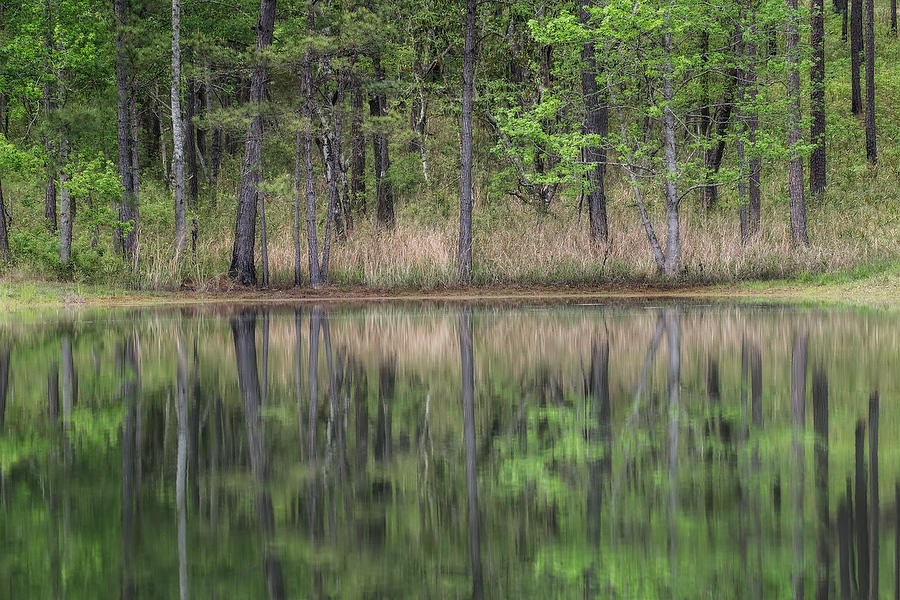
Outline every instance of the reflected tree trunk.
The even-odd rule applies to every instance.
[[[588,461],[588,472],[589,482],[586,500],[588,539],[596,556],[599,556],[602,536],[602,521],[604,488],[611,474],[611,436],[609,384],[609,340],[605,335],[602,340],[596,339],[592,342],[590,374],[587,389],[591,402],[591,424],[588,434],[589,447],[601,453],[601,458]],[[596,564],[587,575],[586,585],[588,595],[599,594],[599,589],[593,589],[596,585]]]
[[[9,383],[9,370],[11,350],[9,342],[4,342],[0,347],[0,430],[3,429],[5,422],[5,416]]]
[[[814,371],[812,383],[813,407],[813,416],[815,435],[815,476],[817,519],[817,571],[816,600],[828,600],[831,579],[831,551],[830,512],[828,491],[829,477],[829,416],[827,376],[821,366]]]
[[[865,423],[859,419],[856,428],[855,440],[856,468],[855,503],[856,512],[855,516],[854,531],[857,537],[857,572],[856,576],[858,588],[858,597],[863,599],[868,598],[870,589],[869,582],[869,543],[867,489],[867,474],[864,454],[865,438]]]
[[[805,516],[804,507],[805,453],[804,442],[806,386],[808,347],[808,332],[794,333],[791,360],[791,394],[792,440],[791,480],[792,490],[792,553],[793,557],[792,578],[793,600],[803,600],[804,596],[804,522]]]
[[[473,317],[471,309],[465,308],[460,310],[458,321],[461,361],[462,396],[466,462],[466,477],[469,539],[472,577],[472,599],[477,600],[483,599],[483,584],[480,542],[478,507],[474,398],[475,390],[473,344]]]
[[[756,576],[751,578],[751,597],[755,600],[762,598],[763,563],[762,552],[762,529],[760,487],[760,480],[759,475],[761,468],[760,454],[758,437],[762,432],[763,425],[762,404],[762,380],[761,353],[758,345],[754,342],[749,349],[750,388],[751,406],[751,422],[757,438],[754,442],[751,457],[752,484],[753,488],[751,507],[753,517],[754,536],[756,543],[755,570]]]
[[[678,541],[677,537],[678,503],[678,459],[680,396],[680,363],[681,341],[680,321],[681,315],[679,309],[668,309],[665,315],[668,350],[667,390],[668,396],[668,485],[669,489],[668,510],[668,547],[670,574],[670,589],[674,598],[678,596],[678,574],[677,561]]]
[[[260,412],[261,406],[261,397],[258,372],[255,335],[256,313],[249,311],[231,317],[230,322],[234,340],[239,383],[243,402],[252,473],[257,482],[256,510],[262,543],[263,564],[269,599],[279,599],[285,597],[281,562],[273,545],[272,539],[274,535],[274,512],[270,493],[267,488],[268,470],[263,426]]]
[[[135,594],[132,569],[133,570],[135,510],[134,478],[135,468],[134,450],[136,446],[136,410],[135,403],[137,391],[137,365],[134,335],[119,346],[119,370],[124,408],[122,435],[122,506],[121,510],[122,542],[121,598],[132,598]]]
[[[391,459],[393,438],[392,427],[392,405],[394,396],[396,373],[396,367],[392,358],[386,358],[379,366],[379,398],[377,418],[377,428],[375,438],[375,455],[377,460],[387,461]]]
[[[177,437],[176,488],[177,534],[179,569],[179,596],[181,600],[186,600],[189,596],[189,590],[187,566],[186,527],[186,481],[189,422],[188,424],[187,355],[180,335],[176,340],[177,364],[176,393]]]
[[[878,393],[874,392],[870,397],[869,404],[869,444],[870,466],[870,496],[871,508],[869,512],[870,519],[868,524],[869,530],[870,552],[870,599],[875,600],[879,599],[880,527],[879,476],[878,457],[879,399]]]
[[[321,325],[322,308],[317,306],[312,309],[309,328],[309,352],[308,375],[309,398],[308,415],[308,460],[313,461],[316,457],[316,434],[318,390],[318,370],[319,336]]]
[[[302,402],[302,337],[301,330],[302,314],[300,309],[294,309],[294,315],[295,337],[295,370],[298,418],[298,438],[300,459],[304,460],[305,451],[303,443],[304,434]]]

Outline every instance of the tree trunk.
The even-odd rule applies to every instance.
[[[828,389],[826,374],[821,366],[814,371],[812,382],[813,414],[815,437],[815,473],[817,536],[816,600],[828,600],[831,577],[832,553],[829,496],[829,424]]]
[[[119,209],[119,220],[124,222],[134,219],[136,224],[136,212],[135,207],[136,199],[132,169],[131,132],[127,62],[125,51],[124,30],[126,24],[125,9],[125,0],[115,0],[114,9],[117,23],[116,36],[116,84],[118,97],[117,114],[117,152],[119,173],[124,192]],[[133,237],[128,236],[119,239],[124,254],[128,257],[132,257],[135,250]],[[61,206],[61,211],[65,209]]]
[[[65,170],[66,164],[68,160],[68,143],[64,136],[60,141],[60,215],[60,236],[59,255],[61,264],[64,266],[68,263],[70,257],[73,233],[74,213],[74,203],[71,199],[68,187],[69,176]]]
[[[843,42],[846,42],[848,38],[848,22],[849,0],[842,0],[841,23],[841,38]]]
[[[310,276],[310,285],[314,288],[320,288],[324,283],[319,263],[316,224],[316,214],[313,163],[312,162],[312,136],[311,127],[313,111],[312,76],[312,50],[307,48],[304,56],[302,81],[305,100],[303,110],[306,129],[303,134],[306,200],[306,222],[308,253],[308,264]],[[314,14],[312,5],[310,5],[308,16],[308,32],[312,33],[314,25]]]
[[[9,245],[8,241],[7,216],[3,194],[2,185],[2,181],[0,181],[0,257],[5,261],[9,261]]]
[[[130,167],[132,200],[131,204],[123,206],[123,210],[120,216],[120,220],[133,221],[133,228],[124,240],[125,255],[131,259],[133,268],[137,269],[139,257],[140,224],[139,211],[139,184],[138,177],[139,173],[138,150],[138,118],[136,102],[136,91],[132,85],[130,92],[129,112],[130,116],[130,135],[129,139],[130,153]]]
[[[172,129],[173,133],[173,165],[175,189],[174,207],[175,215],[175,250],[176,260],[179,260],[185,248],[187,231],[186,220],[185,192],[184,131],[181,112],[181,63],[180,34],[181,0],[172,0],[172,52],[171,61],[172,75],[170,92]]]
[[[297,132],[295,143],[295,160],[294,183],[294,222],[293,227],[294,249],[294,286],[301,286],[301,255],[300,232],[300,208],[302,192],[301,191],[301,156],[303,140],[303,136]]]
[[[365,140],[365,135],[363,131],[363,95],[362,84],[358,73],[354,73],[351,80],[351,104],[352,108],[351,129],[351,177],[350,190],[352,211],[364,215],[366,211],[365,184],[365,165],[366,161]]]
[[[10,355],[11,352],[9,342],[5,342],[3,346],[0,346],[0,430],[2,430],[5,423],[5,415],[7,400],[9,377]]]
[[[215,200],[217,189],[219,166],[221,151],[221,132],[219,127],[208,125],[211,137],[210,150],[208,157],[208,164],[209,182],[211,190],[212,202],[213,208],[215,205]],[[212,80],[208,57],[204,62],[204,75],[205,79],[204,90],[204,109],[205,117],[209,120],[214,109],[212,89]]]
[[[590,239],[594,243],[608,241],[608,228],[605,189],[606,149],[592,142],[583,147],[584,157],[588,169],[585,180],[587,191]],[[605,139],[608,134],[608,108],[598,89],[597,79],[599,74],[596,60],[594,43],[590,41],[585,43],[581,51],[582,69],[581,75],[583,99],[585,106],[584,134],[592,136],[598,136]],[[592,4],[591,0],[579,0],[579,14],[582,25],[587,28],[590,18],[587,8]]]
[[[45,188],[45,209],[44,213],[46,224],[50,232],[55,235],[58,229],[57,210],[57,197],[56,182],[57,174],[52,161],[53,145],[50,135],[46,135],[44,139],[44,147],[47,158],[47,178]],[[44,49],[47,54],[45,68],[48,77],[43,86],[43,116],[48,127],[52,108],[52,85],[50,77],[53,73],[49,63],[49,59],[53,49],[53,11],[52,0],[45,0],[44,14],[46,22]],[[116,3],[117,8],[122,0]],[[119,39],[117,34],[117,45]]]
[[[663,68],[663,96],[665,104],[664,109],[663,135],[664,141],[664,156],[666,175],[663,186],[665,199],[667,224],[667,234],[665,256],[664,274],[668,277],[676,277],[680,269],[680,232],[679,199],[677,195],[676,181],[677,173],[677,161],[675,141],[675,117],[671,107],[674,96],[672,77],[670,15],[667,9],[665,16],[665,32],[663,36],[664,59]]]
[[[890,15],[891,31],[894,36],[897,36],[898,29],[897,24],[897,0],[891,0],[890,5]]]
[[[196,111],[196,85],[194,79],[188,77],[185,84],[186,98],[184,129],[184,141],[188,197],[191,205],[196,208],[199,191],[199,184],[196,142],[196,129],[194,125],[194,119]]]
[[[797,0],[786,0],[786,51],[788,66],[788,95],[790,106],[788,117],[789,136],[788,143],[791,154],[789,170],[790,214],[790,229],[793,242],[803,246],[809,246],[806,223],[806,211],[804,191],[803,164],[797,148],[801,141],[800,127],[802,118],[801,110],[799,60],[799,17]]]
[[[389,156],[388,135],[382,131],[377,131],[373,136],[373,150],[375,166],[376,192],[376,219],[379,224],[388,228],[393,228],[395,222],[393,193],[392,185],[388,176],[390,164]],[[370,114],[375,117],[387,117],[387,112],[386,94],[380,89],[370,98]],[[380,61],[380,56],[376,54],[373,58],[373,63],[378,84],[384,84],[384,74]],[[378,129],[382,130],[385,124],[379,123]]]
[[[813,0],[811,11],[811,21],[810,44],[812,48],[812,60],[810,75],[811,114],[812,118],[810,136],[810,143],[814,145],[809,161],[809,186],[811,195],[820,195],[824,193],[826,182],[826,163],[825,130],[826,123],[825,100],[825,61],[824,0]]]
[[[869,598],[870,557],[869,552],[869,526],[867,492],[867,478],[864,448],[865,444],[865,424],[863,420],[858,420],[856,428],[855,439],[856,478],[855,483],[855,508],[854,529],[857,535],[857,570],[858,598],[863,599]]]
[[[869,576],[870,580],[870,599],[879,599],[880,537],[879,466],[878,451],[879,417],[879,394],[875,392],[870,396],[869,405],[869,420],[870,494],[871,509],[869,513],[869,522],[870,564]]]
[[[876,135],[875,106],[875,48],[874,25],[874,0],[866,0],[865,39],[865,55],[866,89],[865,112],[866,153],[868,161],[873,165],[877,163]]]
[[[266,95],[268,72],[265,60],[257,56],[257,63],[251,76],[250,101],[254,115],[246,134],[244,156],[242,162],[240,191],[239,195],[232,260],[229,270],[229,276],[244,285],[254,285],[256,281],[254,258],[257,189],[261,176],[261,150],[263,130],[263,118],[259,111]],[[259,21],[256,28],[257,34],[257,53],[261,52],[271,44],[273,36],[276,0],[261,0]]]
[[[863,47],[863,0],[851,0],[850,13],[850,43],[851,65],[851,88],[852,92],[851,103],[851,109],[853,114],[859,114],[863,111],[861,95],[860,69]]]
[[[463,56],[461,134],[460,221],[458,255],[458,274],[460,283],[466,285],[472,282],[473,258],[472,230],[473,186],[472,174],[473,166],[473,122],[472,118],[474,89],[474,72],[476,56],[475,39],[475,26],[477,6],[477,0],[466,0],[465,36]]]
[[[258,192],[260,233],[260,243],[262,270],[262,286],[266,289],[269,285],[269,263],[268,256],[267,233],[265,209],[265,194],[262,192]]]

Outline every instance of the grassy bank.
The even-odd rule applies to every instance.
[[[446,302],[475,301],[515,302],[590,299],[634,301],[665,299],[772,302],[791,302],[900,308],[900,262],[876,268],[843,271],[778,280],[737,282],[725,285],[624,284],[599,286],[579,285],[486,285],[463,288],[449,286],[427,288],[409,287],[377,288],[362,286],[332,286],[318,291],[303,287],[277,287],[262,291],[237,287],[200,291],[196,290],[141,292],[118,287],[58,282],[6,281],[0,290],[0,310],[19,311],[35,308],[76,308],[80,306],[103,307],[232,302],[277,303],[310,302],[364,302],[409,301]]]

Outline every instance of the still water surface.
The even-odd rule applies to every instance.
[[[897,588],[900,359],[900,314],[880,311],[687,304],[641,305],[223,307],[96,311],[0,317],[0,598],[894,598]]]

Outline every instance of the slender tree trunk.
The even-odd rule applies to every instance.
[[[862,61],[863,43],[863,0],[850,0],[850,42],[851,64],[851,88],[852,92],[851,101],[851,109],[853,114],[860,114],[863,110],[861,94],[860,71],[860,66]]]
[[[810,43],[812,50],[812,62],[810,72],[810,94],[811,114],[812,118],[810,136],[810,142],[814,147],[809,160],[809,182],[810,194],[814,196],[824,194],[826,182],[826,158],[825,135],[826,120],[825,103],[825,61],[824,0],[813,0],[811,10],[811,20]]]
[[[879,483],[878,439],[879,431],[879,397],[877,391],[870,396],[869,405],[869,420],[870,494],[871,509],[869,515],[870,569],[869,573],[870,585],[870,600],[879,600],[880,564],[880,516]]]
[[[855,510],[854,529],[857,539],[857,572],[858,598],[863,599],[869,598],[870,565],[869,526],[867,492],[867,478],[864,447],[865,443],[865,422],[860,419],[857,423],[855,437],[856,478],[855,485]]]
[[[215,199],[217,192],[217,187],[220,157],[221,153],[221,131],[219,127],[209,125],[209,133],[211,138],[210,151],[208,157],[208,167],[209,181],[212,199],[212,205],[215,206]],[[214,109],[212,86],[212,80],[209,60],[207,57],[204,61],[204,75],[205,79],[204,90],[204,112],[207,119],[211,119],[211,115]]]
[[[196,111],[196,84],[194,79],[189,77],[186,81],[185,86],[186,93],[185,97],[184,142],[188,196],[191,206],[196,207],[199,193],[199,185],[196,139],[196,129],[194,125],[194,119]]]
[[[605,188],[606,149],[594,143],[588,143],[583,149],[584,159],[588,166],[585,181],[587,191],[590,237],[593,243],[608,241],[608,227]],[[593,41],[587,41],[581,51],[582,69],[581,75],[582,83],[582,93],[585,105],[584,134],[599,137],[605,139],[608,134],[608,108],[598,89],[598,68],[595,53],[595,47]],[[587,10],[592,4],[591,0],[579,0],[579,13],[582,26],[589,26],[590,15]]]
[[[300,211],[302,191],[301,190],[301,182],[302,178],[301,169],[301,157],[303,140],[303,136],[298,132],[295,141],[295,160],[294,183],[294,221],[293,228],[294,250],[294,286],[301,286],[301,254],[300,231]]]
[[[808,347],[808,333],[794,334],[791,361],[792,453],[791,469],[792,497],[792,542],[793,556],[792,583],[794,600],[804,600],[804,571],[803,567],[804,549],[804,508],[805,450],[804,446],[806,387]]]
[[[115,0],[114,7],[117,22],[116,37],[116,82],[118,97],[117,130],[118,160],[119,173],[124,191],[123,197],[119,207],[119,220],[124,221],[137,220],[136,199],[132,169],[131,132],[131,126],[127,64],[123,34],[126,22],[125,11],[125,0]],[[126,237],[120,239],[122,250],[127,257],[133,257],[135,250],[133,243],[135,238]]]
[[[124,240],[124,246],[126,254],[131,260],[133,268],[137,269],[140,249],[139,186],[138,177],[139,173],[138,150],[138,118],[136,102],[136,90],[131,86],[130,93],[129,111],[130,119],[130,136],[129,140],[130,150],[130,166],[132,203],[123,207],[120,220],[133,222],[133,227]]]
[[[665,104],[663,126],[664,150],[664,157],[666,176],[663,184],[666,208],[667,228],[664,273],[667,277],[676,277],[680,269],[680,230],[679,199],[677,195],[676,181],[677,175],[677,162],[675,140],[675,117],[670,105],[674,98],[674,91],[672,78],[670,14],[666,9],[665,18],[665,31],[663,35],[664,60],[663,67],[663,96]]]
[[[45,221],[50,232],[55,235],[58,229],[57,210],[57,194],[56,185],[57,173],[52,162],[53,150],[53,145],[50,135],[46,135],[44,139],[44,147],[47,158],[47,179],[45,187]],[[48,77],[43,86],[43,116],[45,120],[45,125],[49,126],[52,107],[52,83],[50,77],[53,73],[50,63],[50,56],[53,50],[53,0],[45,0],[44,13],[46,23],[44,49],[47,55],[45,62],[45,69]],[[117,10],[122,0],[118,0],[115,5]],[[119,35],[117,35],[117,46],[119,41]]]
[[[390,164],[388,135],[382,131],[378,131],[372,135],[376,186],[376,219],[379,224],[388,228],[393,228],[395,221],[393,191],[389,175]],[[380,90],[370,98],[370,114],[375,117],[387,117],[387,101],[385,92]],[[384,83],[384,74],[380,61],[380,57],[377,53],[373,58],[375,72],[379,85]],[[378,125],[380,129],[384,127],[383,123]]]
[[[806,222],[806,209],[804,193],[804,182],[802,161],[797,147],[801,141],[800,127],[802,118],[801,113],[799,60],[799,17],[797,0],[786,0],[786,51],[788,66],[788,96],[790,104],[788,119],[789,135],[788,142],[791,154],[789,170],[790,216],[790,228],[792,240],[796,245],[809,246]]]
[[[246,133],[244,157],[242,161],[241,178],[232,260],[229,272],[230,277],[244,285],[254,285],[256,281],[254,258],[255,230],[257,201],[256,197],[258,184],[261,177],[261,150],[263,130],[263,119],[260,109],[266,97],[268,70],[265,60],[257,56],[257,63],[251,76],[250,99],[254,115]],[[261,52],[271,44],[273,36],[276,0],[261,0],[259,21],[257,25],[257,53]]]
[[[332,175],[334,191],[334,197],[331,216],[337,237],[345,240],[347,232],[344,217],[344,212],[338,187],[341,179],[342,168],[341,161],[342,153],[341,144],[343,132],[343,110],[345,95],[345,81],[342,73],[338,76],[336,101],[332,109],[333,115],[332,167]],[[324,270],[327,278],[328,265],[330,253],[326,251],[325,256],[323,256]]]
[[[64,134],[60,141],[60,157],[61,161],[60,178],[60,238],[59,253],[60,261],[64,266],[68,263],[71,252],[74,219],[75,215],[74,204],[71,198],[68,186],[69,176],[65,170],[66,165],[68,161],[68,143]]]
[[[7,222],[7,215],[2,187],[2,182],[0,182],[0,258],[5,261],[9,261],[9,248]]]
[[[354,73],[351,80],[351,105],[352,109],[351,128],[351,180],[350,184],[351,204],[352,211],[362,215],[366,212],[365,181],[365,165],[366,161],[365,136],[363,129],[363,96],[362,83],[358,73]]]
[[[269,285],[269,263],[268,256],[267,231],[265,209],[265,194],[262,192],[258,192],[260,233],[260,243],[262,270],[262,286],[266,289]]]
[[[0,430],[3,429],[5,422],[5,415],[9,382],[9,378],[10,356],[11,352],[9,342],[5,342],[0,348]]]
[[[473,257],[472,231],[473,185],[472,173],[473,167],[473,122],[472,117],[474,89],[474,73],[476,56],[475,39],[475,26],[477,6],[477,0],[466,0],[466,9],[462,83],[461,145],[460,204],[460,222],[458,256],[458,275],[460,283],[466,285],[472,283]]]
[[[890,5],[890,13],[891,33],[896,37],[898,32],[897,21],[897,0],[891,0]]]
[[[181,112],[181,61],[180,36],[181,0],[172,0],[172,47],[171,66],[172,72],[170,101],[173,138],[173,164],[175,191],[174,207],[175,215],[175,251],[176,257],[180,258],[185,248],[187,231],[186,216],[184,145],[184,130]]]
[[[320,288],[324,282],[319,262],[318,249],[313,165],[312,160],[312,136],[311,127],[313,111],[312,76],[312,50],[307,48],[304,56],[302,81],[305,100],[303,111],[307,128],[304,132],[304,154],[306,201],[306,221],[308,256],[308,264],[310,276],[310,285],[314,288]],[[314,14],[312,5],[309,6],[307,31],[311,33],[314,27]]]
[[[814,429],[815,433],[815,477],[817,520],[817,556],[816,579],[816,600],[828,600],[831,584],[832,549],[831,544],[832,538],[829,499],[829,415],[827,378],[823,368],[818,366],[813,375],[812,384]]]
[[[849,4],[849,0],[842,0],[841,23],[841,31],[842,41],[846,42],[848,38],[848,22]]]
[[[866,0],[865,39],[865,56],[866,88],[865,111],[866,153],[868,161],[873,165],[877,163],[875,104],[875,47],[874,24],[874,0]]]

